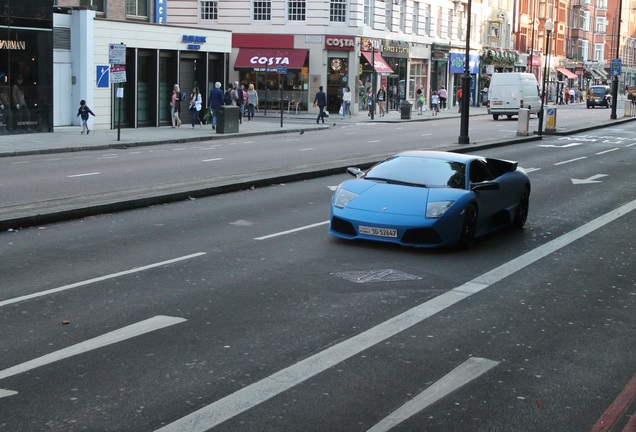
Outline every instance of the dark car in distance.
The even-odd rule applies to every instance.
[[[601,106],[608,108],[612,105],[612,99],[611,90],[609,86],[601,85],[594,85],[589,88],[587,92],[586,100],[586,104],[587,108]]]

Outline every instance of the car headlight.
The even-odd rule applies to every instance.
[[[334,202],[334,206],[339,208],[343,208],[347,206],[350,202],[359,195],[345,189],[339,188],[336,193],[336,196]]]
[[[435,202],[428,202],[426,210],[426,218],[440,218],[454,203],[454,201],[437,201]]]

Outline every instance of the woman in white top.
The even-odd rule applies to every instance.
[[[194,128],[197,121],[202,128],[202,123],[199,117],[199,111],[201,110],[202,102],[202,98],[200,93],[198,87],[194,87],[192,91],[190,103],[191,119],[191,128]]]
[[[342,102],[343,100],[343,110],[342,114],[343,118],[345,117],[348,112],[349,118],[351,118],[351,93],[350,88],[351,87],[347,86],[343,95]]]
[[[247,112],[248,122],[251,122],[255,115],[255,111],[258,106],[258,95],[255,89],[253,84],[249,84],[248,91],[246,92],[247,96]]]

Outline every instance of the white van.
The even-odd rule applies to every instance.
[[[498,120],[500,115],[505,115],[509,118],[519,114],[519,108],[525,108],[529,109],[531,114],[539,114],[541,101],[539,91],[539,86],[536,77],[530,73],[496,73],[491,76],[491,80],[488,95],[488,113],[492,115],[494,120]]]

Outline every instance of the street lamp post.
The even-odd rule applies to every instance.
[[[612,69],[612,89],[611,87],[612,101],[610,119],[614,120],[617,119],[616,109],[617,109],[618,90],[618,86],[619,76],[614,74],[614,72]],[[618,17],[617,24],[615,29],[616,39],[616,59],[620,59],[620,38],[621,20],[622,4],[622,0],[619,0],[618,11]]]
[[[538,135],[543,135],[544,110],[544,106],[546,95],[546,87],[548,76],[548,65],[550,57],[550,41],[551,33],[554,27],[552,20],[547,20],[544,25],[544,28],[547,33],[546,44],[546,50],[545,50],[547,57],[544,66],[541,101],[540,112],[538,131]]]
[[[466,45],[464,65],[464,74],[462,77],[462,92],[461,111],[460,134],[458,138],[458,144],[469,144],[469,138],[468,134],[469,130],[469,116],[470,94],[470,84],[471,80],[469,64],[470,54],[471,15],[471,10],[472,0],[468,0],[467,5],[467,15],[466,38]]]

